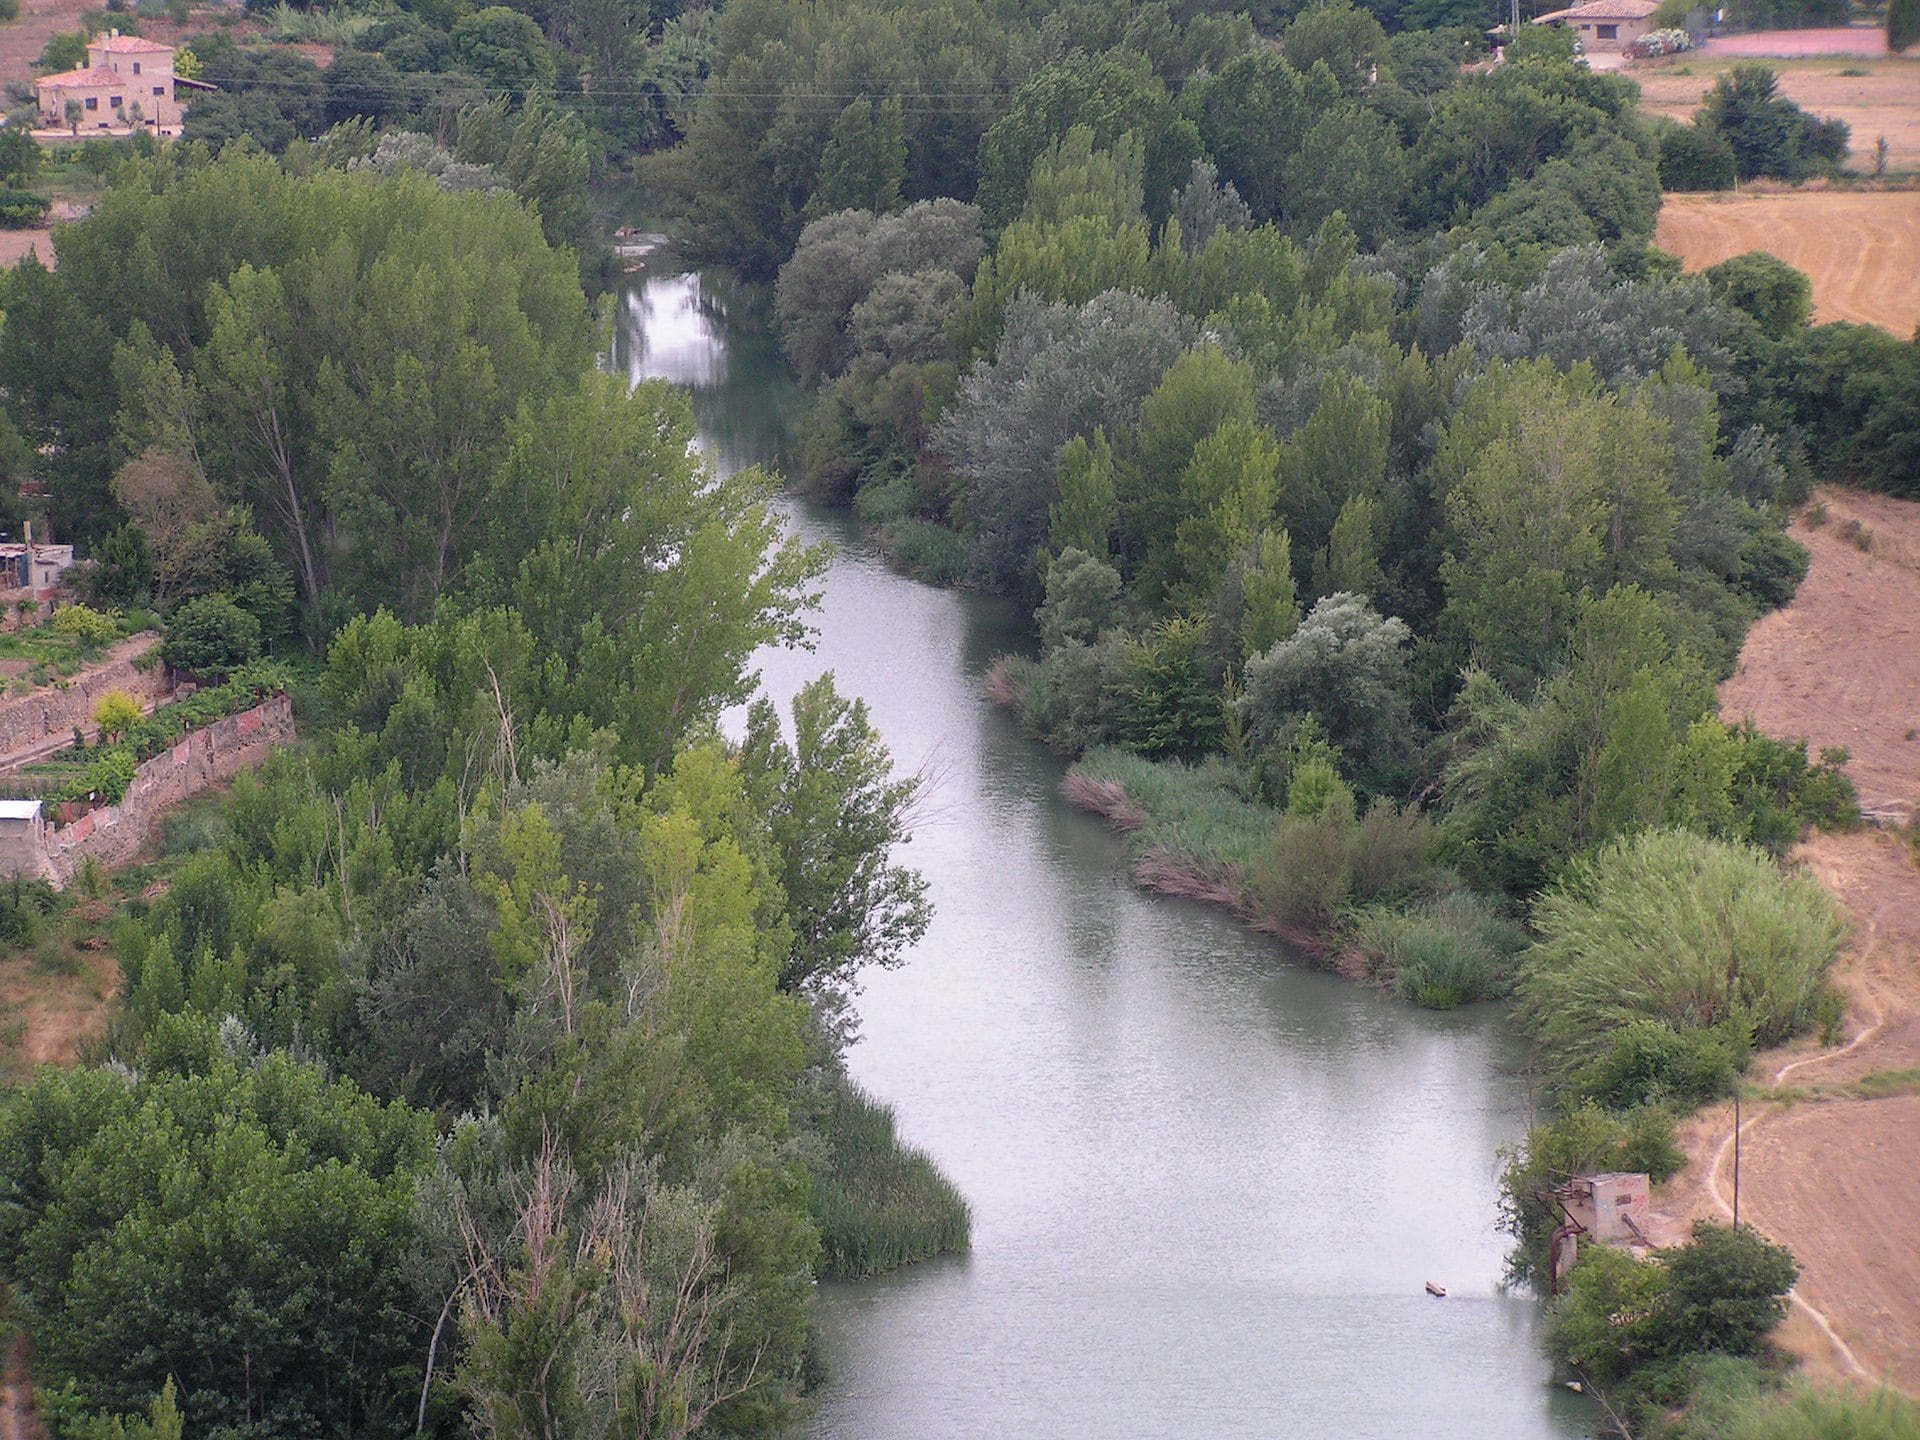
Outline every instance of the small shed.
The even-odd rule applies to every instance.
[[[0,799],[0,843],[10,846],[23,843],[39,845],[44,844],[44,823],[41,799]]]
[[[1576,1178],[1559,1192],[1570,1219],[1598,1243],[1614,1245],[1646,1244],[1650,1217],[1650,1182],[1647,1173],[1609,1172]]]

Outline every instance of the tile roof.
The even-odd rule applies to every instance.
[[[103,67],[74,69],[73,70],[36,78],[35,85],[53,88],[63,87],[124,85],[129,83],[129,77]]]
[[[172,52],[173,47],[135,36],[113,35],[91,41],[88,48],[101,50],[111,53],[133,54],[146,53]]]
[[[1535,24],[1561,19],[1612,20],[1635,20],[1649,18],[1659,7],[1659,0],[1588,0],[1582,4],[1535,17]]]

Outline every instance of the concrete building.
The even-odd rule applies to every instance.
[[[1538,16],[1533,23],[1562,25],[1576,32],[1587,53],[1615,54],[1624,52],[1626,46],[1653,28],[1652,16],[1659,7],[1658,0],[1588,0],[1584,3]]]
[[[178,135],[182,118],[174,70],[174,48],[114,30],[89,42],[87,66],[35,80],[41,129],[76,129],[81,133],[123,133],[141,128],[158,135]]]

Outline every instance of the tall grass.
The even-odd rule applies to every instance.
[[[1237,888],[1248,868],[1267,848],[1274,830],[1275,812],[1250,798],[1251,778],[1241,766],[1216,758],[1195,766],[1177,761],[1157,761],[1116,749],[1093,750],[1069,770],[1063,788],[1069,799],[1098,813],[1109,813],[1101,804],[1089,803],[1097,795],[1121,795],[1139,820],[1129,826],[1138,855],[1172,871],[1189,870],[1197,881],[1212,883],[1230,879]]]
[[[1699,1363],[1684,1415],[1656,1432],[1665,1440],[1920,1440],[1920,1406],[1888,1388],[1868,1393],[1793,1382],[1781,1391],[1777,1379],[1747,1361],[1715,1356]]]
[[[1355,915],[1351,942],[1364,958],[1369,975],[1393,988],[1401,998],[1428,1008],[1449,1009],[1467,1003],[1501,997],[1511,992],[1517,959],[1528,943],[1522,927],[1498,913],[1488,901],[1467,891],[1456,891],[1405,910],[1383,905],[1370,906]]]
[[[262,16],[269,39],[276,43],[313,43],[342,48],[349,47],[372,29],[376,22],[375,15],[363,13],[336,13],[319,10],[303,11],[281,2]]]
[[[1526,958],[1521,979],[1522,1017],[1539,1043],[1550,1075],[1560,1079],[1602,1057],[1616,1028],[1634,1019],[1657,1019],[1680,1031],[1730,1024],[1758,1045],[1776,1043],[1810,1023],[1822,981],[1846,930],[1826,890],[1805,872],[1784,873],[1761,851],[1684,832],[1648,832],[1620,841],[1575,866],[1534,908],[1534,926],[1541,938]]]
[[[834,1278],[857,1278],[882,1273],[941,1253],[963,1251],[969,1246],[971,1215],[966,1201],[923,1150],[903,1144],[897,1136],[894,1111],[843,1076],[834,1078],[818,1125],[827,1156],[815,1169],[810,1210],[821,1232],[823,1273]]]

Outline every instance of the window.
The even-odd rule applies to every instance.
[[[109,98],[109,104],[113,109],[118,109],[123,105],[124,97],[120,96],[114,96]]]
[[[132,74],[137,75],[142,74],[142,62],[132,62]]]
[[[1596,29],[1597,39],[1612,40],[1617,39],[1619,27],[1615,24],[1599,24]]]
[[[85,97],[84,108],[89,111],[93,111],[98,109],[98,97]]]
[[[155,96],[163,96],[165,92],[165,86],[154,86],[151,93]]]

